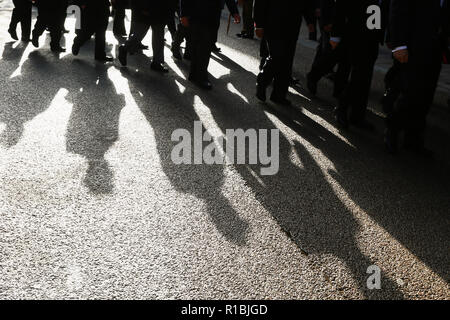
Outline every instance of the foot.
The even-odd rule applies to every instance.
[[[141,43],[139,45],[139,50],[147,50],[150,48],[148,46]]]
[[[242,32],[236,35],[236,36],[243,39],[254,39],[254,35],[250,34],[246,32]]]
[[[299,79],[292,77],[290,79],[290,84],[291,86],[295,86],[299,85],[300,81]]]
[[[69,30],[65,29],[64,30],[63,28],[62,33],[65,34],[69,33]]]
[[[214,45],[212,49],[212,52],[216,53],[220,53],[221,52],[221,48],[217,47],[217,45]]]
[[[192,82],[202,89],[207,90],[211,90],[212,88],[212,84],[207,80],[197,80],[192,78],[188,78],[190,79],[188,80]]]
[[[128,53],[126,47],[123,45],[119,47],[119,53],[118,58],[122,66],[126,66],[127,64],[127,55]]]
[[[154,71],[162,73],[168,73],[169,71],[169,69],[165,67],[162,63],[152,63],[151,65],[151,69]]]
[[[266,97],[266,88],[261,85],[257,84],[256,91],[256,96],[260,101],[265,102],[267,98]]]
[[[32,40],[32,45],[36,48],[40,47],[39,46],[39,38],[35,37],[33,37]]]
[[[307,77],[307,87],[310,93],[315,96],[317,93],[317,82],[316,82],[312,80],[310,74],[308,74]]]
[[[349,127],[349,123],[348,119],[347,114],[346,112],[338,108],[336,108],[335,111],[335,119],[339,128],[347,130]]]
[[[292,102],[286,98],[283,97],[271,96],[270,100],[274,103],[278,105],[285,106],[291,106],[292,104]]]
[[[77,44],[74,43],[72,47],[72,53],[75,57],[76,56],[79,54],[80,48]]]
[[[18,40],[18,38],[16,30],[12,29],[8,29],[8,33],[9,33],[12,39],[17,40]]]
[[[95,57],[95,60],[101,62],[110,62],[114,61],[114,58],[110,56],[104,55],[106,56]]]
[[[52,47],[51,50],[52,52],[57,53],[61,53],[66,52],[66,48],[64,48],[60,46],[56,47]]]

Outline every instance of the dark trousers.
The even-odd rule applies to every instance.
[[[175,50],[180,50],[180,47],[184,40],[186,40],[186,44],[185,55],[190,56],[192,55],[192,42],[190,36],[190,28],[188,28],[184,27],[181,23],[178,25],[176,33],[172,43],[172,49]]]
[[[15,6],[13,10],[10,24],[9,29],[16,30],[19,22],[21,24],[22,36],[22,40],[29,40],[31,32],[32,10],[32,6],[30,1],[26,0],[13,0],[14,6]]]
[[[125,23],[126,11],[125,7],[116,7],[114,11],[114,16],[113,31],[114,35],[119,36],[126,36],[127,34],[125,26]]]
[[[191,67],[189,79],[197,81],[206,81],[208,78],[208,71],[207,71],[209,64],[212,50],[212,46],[214,45],[217,34],[217,26],[204,24],[200,22],[196,22],[192,21],[190,26],[191,56]]]
[[[393,64],[384,77],[385,91],[383,98],[383,110],[388,116],[392,113],[395,104],[401,92],[401,69],[402,71],[401,63],[394,59]]]
[[[379,44],[377,40],[365,39],[367,41],[346,41],[343,54],[344,63],[347,63],[350,68],[350,79],[339,99],[338,112],[345,113],[350,112],[349,117],[350,122],[357,123],[364,120],[368,102],[373,75],[374,65],[378,56],[379,48]]]
[[[176,17],[175,12],[173,12],[173,13],[169,19],[169,21],[167,23],[168,29],[171,35],[172,39],[173,40],[176,36],[177,29],[176,22],[175,23]]]
[[[51,48],[56,48],[60,46],[61,34],[61,16],[64,11],[64,6],[53,7],[46,3],[44,4],[38,4],[38,16],[32,34],[35,39],[39,38],[48,27],[51,37],[51,42],[50,44]]]
[[[110,11],[109,7],[105,7],[99,8],[93,8],[87,9],[82,12],[82,27],[77,36],[74,40],[74,45],[80,47],[84,45],[95,34],[95,58],[103,58],[106,54],[106,31],[108,26]]]
[[[287,94],[291,77],[294,57],[298,38],[299,30],[294,30],[289,33],[285,33],[282,35],[276,31],[273,35],[269,34],[266,35],[267,46],[269,55],[257,79],[258,84],[264,87],[268,87],[273,81],[273,90],[272,97],[281,98],[285,98]]]
[[[153,59],[153,63],[158,64],[164,63],[164,35],[165,27],[164,23],[155,23],[147,22],[143,20],[138,20],[134,25],[134,32],[127,41],[125,45],[128,52],[132,54],[140,50],[140,45],[142,41],[145,37],[151,26],[152,32],[152,41]]]
[[[254,29],[253,10],[253,6],[254,0],[244,0],[242,4],[243,29],[242,32],[247,34],[250,35],[254,35]]]
[[[333,71],[336,65],[338,66],[334,82],[334,91],[333,95],[338,98],[340,97],[347,84],[350,71],[350,67],[349,62],[346,56],[345,43],[341,43],[334,51],[329,43],[330,39],[330,33],[323,32],[321,36],[320,42],[316,50],[316,54],[312,65],[311,70],[308,74],[308,80],[316,83],[325,76]]]
[[[440,45],[437,42],[434,47],[420,48],[416,49],[413,45],[410,49],[409,60],[408,64],[399,64],[400,72],[400,95],[387,123],[397,130],[405,130],[406,134],[420,138],[424,133],[426,125],[426,118],[433,101],[442,66],[441,64],[442,58]]]

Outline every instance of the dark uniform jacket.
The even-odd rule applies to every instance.
[[[440,0],[391,0],[390,27],[390,36],[393,47],[407,46],[412,47],[432,48],[439,41],[441,41],[450,35],[450,6],[448,0],[444,1],[444,6],[442,9]]]
[[[292,30],[298,30],[301,24],[302,16],[305,15],[308,9],[308,0],[279,0],[275,1],[271,0],[255,0],[254,5],[254,19],[256,28],[264,28],[266,34],[272,34],[289,32]]]

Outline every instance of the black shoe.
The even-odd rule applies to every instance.
[[[366,120],[363,120],[359,121],[350,121],[350,125],[351,125],[356,128],[362,130],[369,132],[375,132],[376,130],[375,126],[371,123]]]
[[[339,108],[336,108],[335,111],[335,119],[339,128],[347,130],[349,127],[349,123],[347,115],[347,112]]]
[[[207,80],[197,80],[190,77],[189,80],[202,89],[207,90],[211,90],[212,88],[212,84]]]
[[[299,79],[292,77],[290,79],[290,84],[291,86],[295,86],[299,85],[300,81]]]
[[[263,102],[266,102],[267,99],[266,94],[266,88],[261,85],[257,84],[256,89],[256,96],[258,99],[259,100]]]
[[[181,49],[179,47],[172,45],[172,49],[171,49],[173,56],[176,60],[183,60],[183,55],[182,57]]]
[[[10,34],[11,38],[17,41],[18,39],[17,33],[16,30],[12,29],[8,29],[8,33]]]
[[[236,35],[236,36],[243,39],[254,39],[254,35],[250,34],[249,34],[246,32],[242,32]]]
[[[278,105],[285,106],[291,106],[292,104],[292,102],[286,98],[277,97],[275,96],[271,96],[270,100],[274,103]]]
[[[63,28],[62,33],[65,34],[69,33],[69,30],[65,29],[64,30]]]
[[[110,56],[104,55],[106,56],[103,56],[95,57],[95,60],[101,62],[110,62],[114,61],[114,58]]]
[[[217,45],[214,45],[212,49],[212,52],[216,53],[220,53],[222,51],[221,48],[217,47]]]
[[[36,48],[40,47],[39,46],[39,38],[33,36],[32,41],[32,45]]]
[[[78,55],[80,50],[80,46],[75,43],[74,43],[72,47],[72,53],[75,57],[76,56]]]
[[[168,73],[169,71],[169,69],[165,67],[162,63],[153,63],[151,64],[151,68],[154,72],[155,71],[162,73]]]
[[[307,77],[307,87],[310,93],[315,96],[317,93],[317,82],[313,81],[311,78],[310,74],[308,72]]]
[[[56,47],[52,47],[51,50],[52,52],[57,53],[61,53],[66,52],[66,49],[60,46]]]
[[[126,47],[123,45],[119,47],[119,53],[118,58],[122,66],[126,66],[127,64],[127,57],[128,53]]]
[[[398,131],[393,129],[388,128],[385,130],[384,137],[384,145],[386,150],[389,154],[394,155],[398,153],[398,135],[399,137]]]
[[[147,50],[150,48],[148,46],[141,43],[140,43],[138,47],[140,51],[141,50]]]

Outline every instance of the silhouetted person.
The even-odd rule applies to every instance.
[[[429,109],[432,104],[441,69],[443,48],[448,46],[448,37],[450,33],[450,6],[448,0],[406,1],[392,0],[390,20],[390,33],[394,56],[397,61],[401,63],[401,94],[389,118],[385,138],[385,144],[389,153],[396,153],[398,148],[398,137],[401,131],[405,131],[404,147],[414,152],[426,156],[432,156],[431,151],[426,149],[424,145],[424,136],[426,125],[426,119]]]
[[[17,30],[17,26],[20,22],[21,26],[21,40],[27,42],[30,40],[31,29],[32,13],[32,4],[30,0],[13,0],[14,6],[8,31],[11,36],[14,40],[18,40]]]
[[[191,40],[191,69],[189,79],[203,89],[212,89],[212,85],[208,79],[208,67],[212,50],[217,38],[217,33],[220,23],[221,13],[223,5],[222,0],[181,0],[180,5],[181,17],[181,21],[184,27],[189,28]],[[226,0],[227,5],[234,18],[236,23],[240,23],[240,18],[234,0]]]
[[[76,56],[79,52],[80,48],[95,34],[95,60],[103,62],[113,61],[112,57],[106,55],[106,31],[108,26],[110,11],[110,4],[109,0],[79,0],[82,10],[82,27],[74,41],[72,49],[72,53]]]
[[[141,48],[141,43],[151,27],[152,30],[152,40],[153,58],[151,66],[152,70],[164,73],[169,71],[164,65],[165,61],[164,54],[164,35],[165,27],[174,9],[172,2],[155,0],[132,0],[131,4],[134,15],[133,19],[135,19],[133,33],[129,38],[124,45],[120,46],[119,51],[119,59],[122,65],[127,66],[127,55],[137,53]]]
[[[267,41],[268,56],[263,67],[257,78],[257,91],[256,95],[259,100],[266,101],[266,89],[273,81],[273,91],[271,96],[271,100],[276,103],[284,105],[290,105],[290,101],[286,98],[291,78],[293,62],[302,19],[303,12],[305,12],[306,2],[297,0],[289,0],[282,3],[268,0],[255,0],[254,7],[254,17],[257,36]]]
[[[50,32],[51,40],[50,46],[52,51],[58,53],[65,52],[65,48],[61,47],[60,42],[62,34],[61,25],[61,17],[65,12],[67,8],[64,3],[64,1],[42,0],[36,0],[38,11],[38,16],[32,34],[32,43],[34,47],[39,48],[39,38],[47,28]]]

